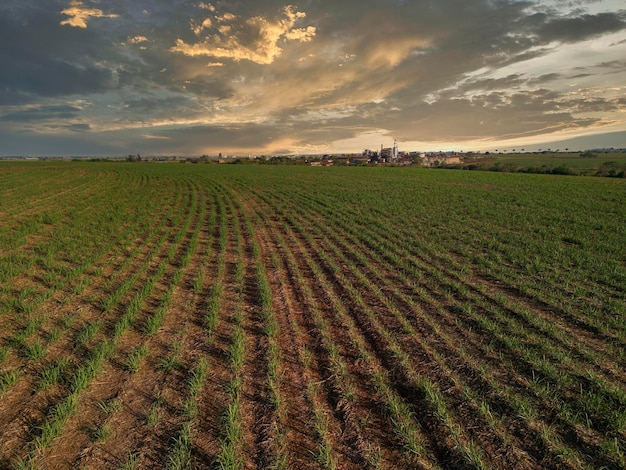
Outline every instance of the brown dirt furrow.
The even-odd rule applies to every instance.
[[[380,342],[381,334],[376,334],[372,335],[368,332],[377,330],[367,322],[363,323],[364,315],[359,314],[354,316],[355,321],[359,324],[361,329],[369,339],[373,349],[377,351],[387,349]],[[372,289],[366,286],[361,286],[357,288],[363,293],[366,298],[366,304],[376,308],[375,318],[379,315],[383,316],[387,313],[385,307],[381,304],[380,300],[373,295],[376,289]],[[423,363],[428,366],[426,369],[431,371],[430,376],[437,380],[443,380],[443,383],[450,382],[446,376],[440,373],[434,374],[431,372],[439,368],[433,363],[432,358],[426,355]],[[391,356],[383,357],[385,366],[391,370],[397,370],[399,365]],[[447,387],[443,387],[448,396],[452,390],[458,397],[462,392],[451,383],[449,383]],[[396,335],[402,330],[402,325],[392,323],[386,329]],[[493,442],[493,438],[492,433],[487,433],[488,439],[492,442],[492,446],[486,446],[486,448],[496,449],[503,446],[500,441]],[[465,399],[456,399],[460,410],[463,410],[462,416],[468,413],[468,409],[465,405]],[[401,391],[405,388],[403,384],[407,383],[408,377],[400,377],[396,388]],[[480,425],[484,425],[479,417],[474,416],[474,423],[467,426],[472,430]],[[338,294],[345,298],[350,296],[341,286]],[[409,357],[419,357],[414,349],[409,348]],[[332,252],[333,247],[327,247],[323,250]],[[354,304],[350,311],[359,311]],[[327,274],[332,277],[332,270],[328,269]],[[354,282],[358,287],[358,279],[354,278]],[[336,244],[342,241],[335,240]],[[344,269],[344,273],[349,270]],[[347,268],[345,264],[343,268]],[[472,413],[471,407],[469,410]]]
[[[396,372],[396,389],[409,400],[411,393],[404,385],[412,381],[407,372],[428,377],[434,382],[439,384],[448,403],[456,410],[456,415],[473,438],[491,455],[495,455],[499,465],[506,467],[510,465],[520,468],[530,465],[528,455],[522,448],[527,447],[531,453],[537,451],[537,443],[533,442],[528,448],[527,430],[517,434],[520,440],[515,444],[507,429],[502,429],[499,437],[488,430],[483,419],[475,408],[469,406],[463,389],[472,383],[463,382],[464,372],[467,367],[464,356],[459,356],[456,350],[458,346],[443,339],[449,333],[439,327],[435,330],[424,330],[424,322],[420,319],[422,312],[414,312],[416,319],[413,326],[421,333],[417,336],[402,334],[403,326],[389,311],[389,305],[384,305],[391,293],[386,289],[384,297],[375,297],[375,290],[362,285],[357,288],[364,298],[367,305],[375,311],[374,317],[386,325],[385,329],[398,339],[414,365],[410,371],[402,369],[386,344],[380,342],[383,335],[369,333],[378,330],[362,315],[355,315],[354,318],[383,362],[385,368]],[[442,370],[433,353],[447,361]],[[500,408],[501,398],[495,393],[494,410]],[[398,309],[406,313],[412,311],[411,305],[404,304]],[[480,352],[469,350],[471,356],[482,357]],[[441,311],[437,309],[436,320],[441,321]],[[477,391],[481,395],[485,390],[478,386]],[[463,379],[459,385],[455,384],[459,378]],[[346,269],[341,272],[345,274],[350,271]],[[354,282],[358,284],[358,279],[353,278]],[[368,273],[375,279],[374,273]],[[437,350],[430,350],[434,345]],[[326,247],[329,252],[333,248]],[[451,322],[452,327],[458,326]],[[349,297],[344,291],[344,296]]]
[[[451,283],[460,283],[476,297],[485,302],[507,311],[520,326],[538,337],[543,337],[567,351],[575,357],[581,357],[582,351],[587,350],[582,360],[583,364],[594,363],[598,372],[605,374],[610,381],[616,379],[624,383],[626,376],[622,373],[625,368],[611,362],[604,364],[600,363],[603,357],[617,358],[616,351],[626,346],[611,338],[579,318],[558,308],[531,297],[522,292],[515,286],[484,272],[477,272],[469,277],[460,275],[458,271],[449,267],[449,262],[438,254],[411,250],[411,258],[440,273]],[[518,308],[527,309],[551,325],[558,325],[559,335],[537,326],[537,322],[530,322],[519,313]],[[396,279],[396,283],[402,283],[396,272],[389,272],[389,279]],[[459,264],[465,263],[458,255],[446,252],[446,256],[454,256]],[[506,303],[497,297],[502,296],[509,299]],[[562,331],[567,331],[569,337],[563,338]],[[589,353],[593,354],[594,359],[589,359]],[[436,297],[438,292],[432,292]]]
[[[245,337],[245,357],[240,374],[243,379],[241,398],[242,438],[242,449],[245,468],[266,468],[275,462],[276,456],[272,448],[274,433],[272,422],[273,409],[269,399],[269,393],[267,380],[268,372],[268,339],[263,330],[263,321],[257,275],[257,261],[254,256],[252,246],[254,234],[249,232],[245,222],[246,215],[235,195],[229,193],[230,202],[232,202],[233,222],[237,224],[236,231],[241,237],[238,260],[243,263],[243,289],[239,300],[242,313],[241,327]]]
[[[220,447],[224,429],[223,425],[225,408],[229,398],[226,388],[226,384],[230,383],[233,377],[230,368],[228,352],[230,339],[233,331],[232,310],[221,308],[220,313],[221,318],[218,324],[217,329],[206,356],[209,363],[208,378],[198,401],[198,415],[196,419],[196,435],[194,439],[193,460],[196,468],[213,468],[220,453]],[[222,304],[225,308],[230,305],[230,300],[224,299]]]
[[[312,424],[313,420],[312,405],[307,398],[306,384],[310,382],[319,383],[321,379],[319,371],[305,368],[299,357],[301,350],[313,351],[316,347],[310,342],[311,338],[307,334],[298,335],[296,330],[303,322],[303,316],[305,312],[297,301],[297,297],[291,285],[279,281],[281,294],[275,301],[275,309],[279,325],[282,360],[282,366],[281,371],[283,376],[281,393],[286,397],[285,404],[286,409],[284,422],[279,423],[285,433],[286,447],[289,468],[314,468],[318,466],[310,460],[316,449],[316,436]]]
[[[377,361],[370,363],[370,367],[390,371],[389,378],[389,383],[398,394],[414,410],[414,418],[420,428],[424,430],[424,437],[428,439],[428,446],[434,453],[440,464],[445,467],[463,468],[462,456],[458,453],[456,443],[452,441],[449,431],[443,423],[436,419],[432,411],[432,407],[420,385],[415,383],[412,377],[408,376],[395,358],[381,332],[367,320],[365,312],[354,303],[350,293],[336,276],[335,272],[324,260],[318,249],[310,245],[308,249],[309,254],[325,275],[334,296],[341,299],[347,316],[343,327],[334,326],[332,330],[335,337],[341,332],[346,338],[339,340],[340,344],[351,344],[351,338],[355,335],[361,336],[368,348],[369,352]],[[328,290],[320,292],[320,296],[329,295]],[[384,410],[384,405],[380,402],[379,407]]]
[[[272,425],[272,406],[269,402],[267,387],[267,340],[263,335],[262,326],[258,319],[258,307],[248,304],[245,308],[243,327],[246,335],[246,359],[243,366],[242,375],[244,379],[241,406],[241,410],[243,429],[243,450],[245,462],[245,468],[266,468],[276,460],[272,447],[274,436],[274,429]]]
[[[598,372],[603,375],[610,381],[619,381],[622,385],[626,385],[626,364],[616,352],[620,349],[626,348],[626,344],[614,338],[609,337],[605,334],[596,330],[575,317],[540,301],[522,294],[516,288],[505,285],[500,281],[487,275],[478,275],[474,280],[480,287],[480,291],[497,293],[507,298],[511,304],[518,305],[530,311],[547,322],[555,326],[561,332],[566,332],[572,344],[563,344],[577,356],[577,351],[584,350],[591,351],[596,359],[608,358],[612,360],[603,363],[597,360],[590,361],[585,357],[583,361],[587,367],[591,361]],[[554,341],[554,337],[549,339]]]
[[[283,401],[285,409],[272,425],[277,426],[284,435],[285,443],[283,449],[287,456],[287,468],[312,469],[318,467],[310,460],[316,449],[315,432],[311,424],[313,419],[311,404],[307,399],[306,384],[308,380],[320,381],[319,376],[310,377],[313,371],[305,371],[299,356],[304,349],[313,350],[312,346],[305,334],[300,332],[298,325],[302,323],[303,310],[296,298],[293,286],[285,281],[286,274],[282,265],[279,269],[267,269],[267,275],[273,294],[273,308],[278,324],[278,339],[281,355],[280,375],[281,379],[281,393],[287,398]],[[278,248],[270,238],[265,227],[257,226],[257,239],[260,243],[260,248],[264,256],[266,266],[272,266],[270,254],[277,252]]]
[[[280,389],[285,398],[282,411],[268,409],[266,414],[268,422],[264,424],[263,436],[276,439],[279,432],[283,435],[282,449],[278,448],[279,443],[274,443],[276,452],[282,453],[288,468],[320,468],[314,459],[317,451],[317,438],[313,425],[313,405],[307,397],[307,383],[323,384],[324,380],[315,360],[308,369],[303,365],[301,357],[303,351],[319,350],[319,341],[311,338],[309,328],[301,327],[306,323],[310,324],[310,320],[305,319],[307,308],[304,304],[301,293],[296,291],[293,279],[287,280],[288,275],[283,264],[276,268],[272,259],[272,254],[281,251],[273,232],[274,228],[266,224],[255,224],[256,240],[260,248],[261,256],[272,292],[273,308],[278,325],[277,337],[281,355],[280,374]],[[257,216],[253,202],[239,193],[239,200],[245,201],[244,210],[249,214]],[[268,441],[264,447],[269,448],[272,443]],[[328,409],[329,415],[333,409]]]
[[[209,296],[216,284],[221,285],[221,295],[219,304],[217,324],[214,331],[209,334],[204,317],[207,312],[206,308],[199,312],[202,318],[197,318],[196,322],[204,334],[203,342],[206,343],[207,350],[205,356],[208,363],[208,375],[206,383],[198,399],[198,413],[196,420],[193,454],[193,464],[198,468],[213,468],[219,459],[222,443],[225,439],[224,426],[226,408],[230,400],[228,388],[234,377],[231,367],[230,351],[235,325],[234,316],[239,302],[235,277],[236,264],[238,257],[236,242],[233,232],[233,215],[227,210],[223,195],[218,195],[218,214],[214,235],[213,250],[215,254],[215,263],[210,266],[211,278],[204,295]],[[220,223],[226,222],[226,244],[223,252],[220,239],[221,234]],[[218,262],[222,256],[225,267],[221,279],[219,275]]]
[[[115,399],[121,410],[106,418],[106,424],[113,434],[102,443],[94,443],[84,449],[75,465],[97,465],[103,462],[119,465],[127,460],[131,454],[142,462],[143,467],[158,468],[166,461],[171,442],[179,425],[180,405],[184,396],[186,375],[192,366],[184,339],[191,324],[190,318],[195,307],[193,280],[202,267],[203,257],[199,254],[206,252],[207,239],[206,214],[204,220],[194,219],[184,242],[174,262],[174,268],[189,243],[192,231],[197,224],[202,224],[195,255],[186,268],[180,285],[173,290],[171,306],[161,327],[154,335],[147,337],[136,330],[123,337],[115,363],[116,368],[109,381],[116,390]],[[137,372],[130,374],[124,371],[124,360],[140,343],[148,348],[149,354]],[[162,359],[173,353],[176,343],[180,344],[180,366],[168,371],[163,370]],[[159,306],[157,302],[146,311],[142,318],[150,317]],[[126,380],[122,379],[118,388],[114,372],[124,372]],[[158,288],[164,294],[169,288],[167,282],[171,276],[165,275],[165,283]],[[150,413],[156,411],[159,417],[157,422],[151,422]],[[146,323],[140,319],[139,325]],[[162,294],[156,296],[161,299]]]
[[[111,390],[115,390],[115,394],[99,398],[99,402],[111,403],[115,401],[120,410],[109,416],[101,412],[98,426],[108,426],[112,434],[103,442],[84,442],[82,449],[72,466],[82,465],[92,468],[104,465],[113,468],[122,466],[132,453],[144,468],[161,468],[166,460],[167,453],[171,444],[170,440],[178,423],[177,414],[180,410],[179,406],[183,391],[186,367],[182,366],[167,373],[161,370],[161,358],[167,357],[171,352],[171,342],[179,334],[180,318],[170,311],[158,334],[148,340],[145,344],[150,350],[150,356],[145,358],[137,372],[131,375],[118,365],[110,367],[103,375],[103,387]],[[158,415],[157,422],[151,424],[149,415],[154,409]],[[95,413],[99,411],[92,406],[88,413]]]
[[[152,346],[160,356],[152,356],[152,361],[146,359],[138,372],[146,369],[158,371],[159,361],[154,357],[166,357],[171,345],[167,344],[162,348],[154,344],[146,344],[146,340],[140,332],[129,330],[118,343],[117,351],[88,389],[81,394],[81,400],[77,411],[66,424],[62,435],[55,440],[49,451],[43,454],[43,460],[49,468],[66,465],[73,467],[80,465],[83,460],[90,461],[90,454],[102,444],[94,440],[93,434],[106,425],[110,427],[112,435],[106,439],[106,444],[119,438],[124,445],[114,447],[115,452],[110,452],[108,458],[119,464],[128,454],[117,454],[133,441],[131,436],[140,437],[137,426],[124,427],[128,413],[136,418],[146,416],[141,414],[141,403],[157,394],[149,385],[156,385],[160,387],[165,383],[172,382],[177,385],[185,378],[182,369],[174,371],[168,376],[145,381],[139,385],[132,381],[136,376],[125,369],[125,360],[131,350],[140,345],[147,345],[152,353]],[[122,412],[110,419],[102,412],[100,404],[112,402],[116,399],[123,408]],[[165,403],[177,403],[177,396],[171,398],[162,393]],[[137,439],[129,449],[133,449],[141,440]],[[149,304],[158,304],[154,300]],[[61,462],[59,458],[67,459]],[[146,377],[138,375],[140,379]]]
[[[45,364],[53,363],[56,358],[65,357],[71,359],[70,372],[74,364],[80,363],[84,348],[74,348],[81,326],[103,318],[110,324],[115,320],[115,312],[104,316],[92,305],[93,299],[101,292],[102,282],[109,279],[115,274],[124,258],[118,256],[115,263],[111,263],[110,256],[105,254],[102,258],[102,266],[99,268],[97,282],[90,285],[79,295],[70,294],[70,303],[66,298],[59,309],[56,296],[45,302],[38,312],[44,315],[49,328],[55,324],[60,327],[67,328],[64,324],[66,315],[72,316],[69,330],[64,329],[60,339],[50,345],[46,352]],[[50,391],[31,392],[31,396],[25,400],[24,386],[19,382],[6,392],[2,403],[3,415],[6,419],[3,436],[10,438],[10,442],[2,442],[3,459],[19,455],[24,456],[24,445],[32,436],[35,428],[44,418],[48,410],[63,397],[63,391],[58,387]],[[29,361],[21,371],[21,380],[31,390],[36,390],[37,375],[44,365]],[[151,247],[145,244],[145,239],[137,238],[134,243],[144,243],[135,260],[126,268],[125,274],[132,274],[133,268],[139,265]],[[86,301],[82,307],[76,308],[77,303]],[[69,378],[70,373],[66,372],[64,377]]]
[[[50,364],[61,358],[67,358],[70,362],[70,370],[82,361],[81,356],[85,351],[83,347],[78,347],[77,339],[83,326],[103,319],[105,323],[114,321],[116,313],[112,312],[105,314],[90,299],[101,295],[103,281],[115,273],[121,259],[114,263],[105,265],[102,270],[102,275],[80,295],[72,297],[71,303],[59,307],[54,299],[45,302],[40,310],[50,327],[62,328],[63,333],[57,341],[48,346],[44,359],[39,362],[29,362],[21,365],[21,381],[31,384],[33,391],[30,396],[24,395],[20,386],[12,387],[3,394],[3,399],[0,403],[0,421],[6,431],[2,436],[13,436],[13,442],[21,442],[21,448],[39,423],[35,418],[44,419],[47,410],[55,403],[39,399],[38,395],[50,395],[44,391],[35,391],[39,380],[38,375],[46,364]],[[144,262],[149,246],[145,246],[128,268],[130,273],[140,264]],[[4,455],[24,455],[24,451],[19,451],[6,443],[0,438]],[[22,424],[27,419],[28,427]]]
[[[367,467],[371,459],[377,459],[384,462],[388,459],[393,462],[402,462],[403,458],[393,450],[393,437],[390,431],[384,408],[376,391],[371,383],[369,365],[364,363],[354,345],[348,328],[332,309],[330,299],[307,260],[308,254],[301,241],[296,240],[292,233],[283,232],[281,237],[288,242],[289,248],[297,261],[298,268],[308,282],[315,301],[326,321],[333,341],[342,353],[342,359],[350,372],[351,387],[356,395],[354,400],[348,402],[342,397],[345,393],[344,386],[333,373],[333,367],[329,361],[328,352],[319,349],[324,342],[316,325],[309,314],[302,318],[303,326],[310,336],[310,343],[318,346],[314,349],[321,367],[320,371],[329,406],[336,421],[336,425],[340,431],[337,444],[342,468],[349,468],[353,465]],[[295,274],[291,271],[289,279],[302,303],[306,303],[304,294],[300,290]]]
[[[22,289],[28,284],[38,290],[46,290],[52,292],[52,296],[46,300],[35,313],[40,313],[45,316],[47,323],[59,317],[63,318],[65,310],[76,304],[76,299],[83,299],[95,298],[101,292],[100,285],[115,278],[123,261],[134,248],[142,245],[142,252],[138,255],[147,254],[145,238],[138,238],[132,241],[121,237],[121,242],[126,244],[125,253],[121,253],[120,245],[114,246],[100,257],[87,271],[81,277],[83,282],[87,284],[87,291],[76,294],[72,291],[72,287],[68,285],[62,290],[48,286],[41,277],[31,272],[23,274],[21,279],[13,279],[11,284]],[[14,328],[12,316],[6,316],[1,326],[5,334]],[[130,236],[133,225],[128,222],[122,230]],[[146,232],[155,226],[159,217],[154,216],[151,226],[146,226]],[[165,214],[167,205],[160,213]],[[132,274],[132,270],[128,270],[125,274]],[[40,274],[45,272],[39,269]],[[39,268],[35,266],[32,271]],[[98,271],[97,276],[93,273]]]
[[[485,428],[482,418],[476,416],[477,411],[475,408],[466,406],[467,402],[463,392],[468,384],[474,383],[480,378],[479,374],[470,375],[464,374],[467,364],[465,359],[458,358],[458,364],[466,364],[462,367],[458,367],[454,361],[447,360],[450,370],[447,365],[441,372],[449,371],[446,374],[452,373],[455,378],[455,382],[464,376],[471,378],[468,382],[460,383],[461,388],[456,387],[444,388],[445,394],[456,409],[461,411],[457,414],[462,417],[462,421],[468,423],[466,427],[472,430],[472,434],[480,436],[477,440],[481,443],[481,447],[487,451],[491,455],[495,455],[500,465],[506,466],[513,465],[519,468],[520,464],[510,460],[511,456],[517,453],[523,462],[529,462],[525,465],[532,465],[529,461],[528,455],[531,454],[545,464],[546,460],[541,458],[538,451],[543,445],[539,439],[529,439],[528,435],[537,434],[537,429],[535,425],[531,431],[530,428],[521,429],[519,420],[509,424],[500,432],[501,438],[507,443],[506,446],[493,445],[494,441],[493,433]],[[492,410],[503,409],[497,404],[501,402],[501,397],[488,386],[486,392],[482,386],[478,386],[475,390],[480,394],[489,398],[492,402]],[[572,433],[568,432],[569,438],[577,441],[576,446],[588,449],[591,447],[590,443],[602,436],[591,437],[591,442],[589,436],[584,437],[588,432],[576,437],[572,437]],[[516,431],[513,433],[519,440],[517,446],[528,450],[528,452],[516,452],[504,451],[507,446],[511,450],[511,444],[515,444],[511,440],[512,436],[506,432],[515,427]],[[437,374],[428,374],[436,381],[440,383],[445,383],[445,378],[438,378]],[[385,309],[378,306],[376,318],[380,315],[384,319]],[[409,356],[414,357],[415,354],[410,345],[403,349],[409,352]],[[482,357],[478,352],[469,350],[472,357]],[[373,306],[377,305],[377,299],[372,299],[367,302]],[[438,335],[450,335],[444,330],[438,329]],[[509,416],[515,416],[518,414],[514,412],[508,416],[504,416],[505,420],[509,421]],[[454,351],[456,347],[450,341],[446,342],[452,347],[451,351]],[[550,453],[546,448],[543,448],[543,455],[546,456]],[[558,462],[558,456],[552,455],[553,462]],[[444,348],[441,353],[445,357],[449,356]],[[535,393],[528,391],[528,397],[533,398]],[[539,407],[545,407],[550,408],[549,404],[542,403]],[[485,439],[492,442],[492,446],[484,442]],[[390,325],[390,330],[400,325]],[[408,338],[397,334],[397,336],[405,340]],[[503,460],[502,455],[506,455],[507,459]],[[470,328],[466,333],[471,335]],[[391,363],[387,367],[394,367]],[[548,423],[549,421],[555,418],[548,418]],[[369,293],[368,289],[362,290]],[[454,326],[454,320],[450,323]],[[528,384],[524,383],[524,389]],[[471,372],[472,367],[468,368]],[[570,427],[566,424],[565,428]],[[472,424],[472,415],[474,423]],[[440,314],[437,318],[441,318]],[[449,391],[453,391],[452,395]]]
[[[7,400],[7,405],[12,405],[17,411],[10,421],[4,423],[0,428],[0,434],[2,441],[0,448],[0,468],[11,468],[19,458],[23,458],[30,449],[26,445],[27,437],[32,434],[45,417],[47,410],[63,397],[63,392],[60,385],[41,392],[34,392],[33,382],[25,380],[15,385],[16,393],[13,398],[17,397],[17,399]],[[29,407],[21,407],[18,397],[27,397],[29,403]]]
[[[62,435],[53,441],[52,445],[42,453],[41,458],[48,465],[53,467],[58,464],[63,465],[55,459],[61,458],[76,462],[77,455],[81,458],[93,439],[94,431],[103,426],[101,412],[98,403],[109,402],[115,397],[126,382],[128,375],[124,369],[125,358],[131,349],[142,342],[140,334],[131,328],[121,338],[117,346],[115,355],[105,365],[104,369],[81,395],[78,409],[64,425]],[[145,315],[145,310],[155,306],[159,304],[159,298],[166,289],[157,286],[146,301],[144,309],[139,315]],[[151,266],[145,276],[151,276],[159,262],[158,258],[152,261]],[[178,250],[178,256],[181,256],[189,239],[189,234]],[[118,319],[114,319],[104,331],[105,336],[112,332],[113,325]],[[168,244],[161,248],[163,254]],[[170,265],[170,273],[176,268]],[[135,325],[140,324],[136,319]]]
[[[320,379],[315,383],[324,390],[326,406],[330,412],[326,415],[331,418],[328,425],[331,443],[338,459],[338,468],[355,468],[363,464],[363,458],[345,439],[345,431],[348,427],[344,416],[340,411],[343,401],[341,397],[342,390],[340,385],[335,381],[327,347],[324,343],[321,332],[313,319],[311,308],[326,307],[328,303],[318,298],[314,299],[317,305],[313,306],[309,305],[300,285],[297,276],[292,267],[288,265],[287,269],[289,282],[296,292],[295,298],[301,303],[303,316],[299,318],[302,329],[307,333],[308,339],[306,343],[312,345],[311,351],[315,357],[313,362],[317,364],[317,375]],[[308,266],[298,263],[298,269],[307,281],[314,283],[315,276],[308,270]],[[295,254],[296,262],[302,262],[302,258]],[[340,324],[338,330],[343,329]],[[342,349],[345,344],[341,343]],[[315,376],[309,379],[314,380]],[[335,336],[334,341],[338,341]]]
[[[110,367],[103,375],[102,382],[106,384],[105,388],[115,392],[108,397],[102,398],[98,402],[112,403],[114,399],[120,410],[108,416],[101,412],[101,426],[106,425],[111,429],[112,435],[102,442],[87,442],[74,465],[99,466],[104,462],[112,466],[121,466],[132,452],[146,467],[157,466],[166,454],[173,421],[169,415],[177,412],[181,392],[171,392],[172,387],[175,391],[184,384],[186,368],[184,364],[166,374],[161,368],[161,359],[166,357],[171,353],[173,340],[177,339],[180,333],[181,323],[185,322],[185,312],[174,308],[168,312],[162,326],[156,334],[147,338],[135,331],[125,336],[120,346],[120,350]],[[129,351],[142,344],[148,348],[149,353],[135,373],[126,371],[123,362]],[[159,406],[159,422],[151,425],[149,416],[153,406]],[[181,295],[176,289],[172,298],[177,300]],[[151,455],[154,451],[157,456]]]
[[[360,461],[362,466],[376,465],[380,468],[395,468],[404,461],[389,427],[389,423],[384,405],[380,401],[380,397],[371,383],[371,365],[365,364],[354,349],[347,327],[338,319],[334,313],[326,314],[334,338],[342,349],[353,352],[345,354],[346,363],[356,384],[357,399],[349,403],[340,397],[342,393],[342,386],[332,375],[323,380],[334,413],[342,424],[342,439],[355,455],[356,461]],[[291,232],[277,216],[267,216],[266,221],[270,220],[273,227],[269,230],[276,230],[284,240],[288,240],[294,257],[299,260],[306,259],[310,254],[310,244],[303,238],[296,243],[296,232]],[[322,289],[320,281],[307,265],[302,267],[308,273],[304,276],[310,280],[312,289],[324,311],[329,310],[331,302],[326,291]],[[321,344],[322,340],[316,331],[317,327],[311,321],[308,313],[308,318],[302,320],[308,324],[307,331],[314,335],[310,339],[312,344]],[[277,213],[274,207],[257,210],[262,215]],[[288,277],[290,286],[294,289],[298,283],[292,272]],[[330,372],[330,367],[326,357],[324,368]],[[305,302],[301,293],[294,293],[301,298],[298,302]],[[406,462],[410,468],[413,464]],[[284,253],[283,258],[290,254]]]
[[[423,322],[416,322],[418,335],[408,334],[404,325],[391,311],[410,312],[413,307],[403,302],[399,305],[394,304],[397,299],[389,289],[383,291],[374,289],[354,274],[354,268],[346,268],[341,272],[356,288],[365,305],[371,310],[376,321],[376,326],[365,313],[360,313],[360,302],[346,300],[351,306],[348,310],[353,313],[353,318],[380,358],[386,369],[394,371],[397,390],[402,392],[406,384],[415,381],[410,377],[427,377],[441,388],[448,404],[458,411],[455,414],[468,432],[490,455],[507,455],[509,460],[504,466],[522,468],[528,456],[523,452],[516,451],[505,429],[500,429],[500,435],[491,431],[479,432],[488,426],[473,405],[468,402],[463,390],[470,384],[463,380],[462,370],[467,367],[463,356],[459,355],[454,345],[443,340],[444,331],[425,330]],[[391,345],[384,340],[385,334],[389,334],[397,340],[402,350],[411,358],[410,370],[399,364],[392,351]],[[371,271],[364,264],[360,269],[364,277],[379,285],[384,284],[385,277]],[[339,280],[337,287],[343,297],[349,300],[350,296],[343,282]],[[321,245],[322,250],[339,256],[333,247]],[[347,262],[346,258],[337,260],[338,263]],[[499,449],[509,448],[505,453]]]
[[[55,439],[51,444],[48,449],[44,450],[38,458],[39,462],[47,468],[77,468],[77,464],[89,451],[96,439],[95,434],[106,425],[106,415],[100,408],[101,404],[112,403],[117,397],[117,390],[124,385],[129,376],[122,370],[109,363],[105,367],[87,390],[81,395],[80,402],[76,411],[65,424],[62,435]]]
[[[220,252],[220,235],[219,218],[216,214],[213,226],[207,225],[206,230],[209,244],[206,248],[209,257],[205,267],[204,282],[195,304],[195,309],[189,323],[184,350],[194,355],[197,360],[204,358],[208,364],[207,379],[197,400],[198,412],[194,428],[192,463],[193,468],[203,469],[212,467],[219,452],[219,443],[223,405],[226,401],[226,393],[221,385],[229,380],[227,365],[227,342],[232,333],[228,315],[233,311],[227,312],[220,306],[221,321],[218,322],[218,330],[209,338],[205,317],[209,307],[208,300],[215,285],[224,282],[224,277],[219,278],[217,265]],[[217,213],[218,199],[216,191],[211,189],[211,205]]]

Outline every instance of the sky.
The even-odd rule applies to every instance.
[[[206,0],[2,0],[0,7],[0,155],[218,155],[318,154],[355,152],[392,146],[395,138],[401,151],[478,151],[626,147],[626,4],[621,0],[295,0]]]

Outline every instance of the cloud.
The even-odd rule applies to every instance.
[[[70,63],[62,59],[40,54],[39,52],[27,52],[25,55],[12,54],[4,60],[3,66],[0,70],[0,86],[11,92],[20,93],[32,93],[44,96],[59,96],[102,91],[115,86],[115,78],[111,70],[102,66],[89,64],[83,65]]]
[[[626,61],[624,60],[614,60],[612,61],[605,62],[599,63],[595,66],[597,67],[606,68],[620,70],[625,70],[626,68]]]
[[[458,0],[434,1],[364,0],[307,0],[296,7],[283,0],[232,1],[76,0],[3,0],[0,4],[0,128],[2,136],[39,134],[63,136],[49,142],[69,148],[117,153],[202,153],[239,151],[249,153],[315,148],[330,152],[337,141],[359,146],[359,135],[387,135],[414,142],[459,142],[473,138],[493,141],[504,136],[542,136],[568,129],[597,129],[611,122],[626,129],[623,96],[626,15],[616,0],[594,2],[579,0]],[[18,141],[29,149],[27,138]]]
[[[578,42],[599,35],[622,30],[626,27],[623,14],[619,13],[600,13],[596,15],[587,14],[572,18],[567,18],[545,19],[536,31],[541,39],[545,41]]]
[[[178,116],[186,115],[189,119],[202,112],[202,107],[188,96],[178,94],[168,93],[164,90],[161,94],[154,93],[150,94],[146,93],[136,98],[132,98],[125,101],[118,111],[118,115],[121,119],[139,122],[149,122],[155,120],[161,121],[170,119],[174,119]]]
[[[70,7],[61,11],[61,14],[68,16],[69,18],[60,22],[60,25],[66,25],[86,29],[87,27],[87,22],[91,20],[91,18],[116,18],[120,16],[116,14],[106,14],[100,9],[86,7],[81,0],[70,0]]]
[[[167,136],[158,135],[148,134],[143,134],[142,137],[146,138],[144,139],[163,140],[170,140],[171,138]]]
[[[75,132],[83,132],[91,130],[91,126],[88,124],[80,123],[76,123],[74,124],[70,124],[64,127],[68,130]]]
[[[69,119],[77,117],[82,109],[78,107],[65,105],[51,105],[47,106],[40,106],[28,107],[24,109],[0,115],[0,121],[9,122],[31,122],[48,120]]]
[[[213,20],[212,22],[211,18],[207,18],[202,21],[203,22],[197,23],[196,22],[196,21],[192,19],[190,23],[191,25],[191,30],[193,31],[196,36],[200,36],[202,32],[206,29],[210,29],[213,25]]]
[[[147,37],[139,35],[135,36],[132,36],[127,38],[127,43],[130,44],[138,44],[149,41],[148,40]]]
[[[271,19],[261,16],[256,16],[245,18],[228,13],[205,19],[199,25],[192,21],[191,28],[195,35],[200,35],[205,29],[211,29],[214,23],[219,25],[213,34],[209,34],[200,42],[189,44],[179,37],[170,51],[193,57],[198,56],[206,56],[231,59],[235,61],[247,60],[259,64],[271,64],[283,51],[279,44],[289,41],[308,42],[316,35],[316,29],[313,25],[302,28],[295,28],[296,23],[307,15],[303,12],[298,12],[294,6],[289,5],[283,8],[280,17]]]
[[[550,73],[544,74],[529,81],[529,84],[533,85],[537,85],[553,81],[558,79],[562,77],[561,74],[552,72],[554,73]]]
[[[377,123],[394,129],[395,136],[402,140],[418,140],[424,142],[447,142],[451,144],[480,140],[501,140],[534,136],[566,130],[579,129],[598,124],[600,120],[596,118],[576,117],[565,111],[561,111],[552,103],[544,105],[542,98],[534,99],[542,93],[530,96],[525,94],[509,97],[496,93],[469,99],[462,99],[423,105],[415,109],[423,119],[417,120],[406,120],[406,111],[389,114],[384,122]],[[509,112],[514,105],[520,106],[515,113]]]
[[[31,103],[37,98],[27,93],[13,91],[7,88],[4,90],[0,90],[0,107],[7,106],[23,105],[24,104]]]

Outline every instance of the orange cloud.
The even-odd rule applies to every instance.
[[[120,16],[116,14],[105,14],[102,10],[98,9],[85,7],[81,0],[72,0],[70,3],[70,7],[61,11],[61,14],[68,16],[69,18],[60,22],[60,25],[67,25],[84,29],[87,28],[87,22],[92,18],[115,18]]]
[[[316,33],[316,28],[312,26],[304,28],[295,28],[295,24],[307,15],[303,12],[298,12],[294,6],[289,5],[283,8],[281,18],[273,19],[257,16],[245,19],[229,13],[213,18],[219,25],[215,34],[207,35],[204,40],[194,44],[189,44],[181,39],[177,39],[175,45],[169,51],[181,53],[187,56],[210,56],[218,58],[229,58],[236,61],[247,60],[260,64],[271,64],[282,53],[282,49],[279,45],[280,40],[289,41],[307,42],[312,40]],[[214,24],[210,18],[197,25],[192,22],[192,29],[197,36],[205,29],[209,29]]]
[[[191,28],[194,33],[198,36],[206,29],[207,29],[211,28],[213,24],[211,19],[210,18],[206,18],[205,20],[198,24],[193,20],[191,22]]]
[[[130,44],[138,44],[143,42],[147,42],[149,40],[144,36],[132,36],[127,39],[127,42]]]

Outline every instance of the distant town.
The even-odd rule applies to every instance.
[[[231,155],[225,154],[192,156],[178,155],[152,155],[130,154],[123,156],[0,156],[0,160],[45,161],[49,160],[72,161],[106,161],[195,163],[234,164],[283,164],[319,166],[365,166],[374,165],[440,167],[461,165],[495,157],[499,155],[524,154],[548,155],[553,154],[587,157],[610,153],[626,153],[626,148],[601,148],[572,151],[568,149],[541,149],[534,151],[527,151],[523,149],[507,149],[479,152],[446,151],[428,152],[399,150],[396,140],[391,147],[380,146],[377,150],[365,149],[360,153],[328,154],[247,155]]]

